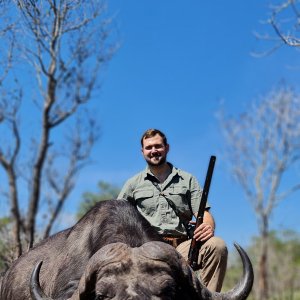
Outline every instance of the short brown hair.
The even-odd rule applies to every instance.
[[[153,137],[157,134],[163,138],[164,145],[167,145],[167,139],[164,133],[157,129],[148,129],[148,131],[147,129],[143,135],[142,134],[141,141],[141,145],[143,148],[143,140],[149,138]]]

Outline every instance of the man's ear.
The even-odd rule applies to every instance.
[[[169,144],[166,144],[166,152],[168,153],[170,149],[170,148]]]

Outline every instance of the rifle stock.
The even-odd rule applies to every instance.
[[[211,156],[210,159],[203,190],[200,203],[196,222],[195,229],[200,226],[203,222],[204,213],[206,208],[207,200],[211,181],[213,173],[213,171],[216,159],[216,156]],[[197,268],[199,252],[202,244],[200,241],[196,241],[196,239],[192,238],[188,256],[188,263],[194,271]]]

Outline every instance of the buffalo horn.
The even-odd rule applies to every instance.
[[[242,247],[235,243],[234,245],[239,253],[241,257],[243,265],[243,273],[242,277],[238,283],[236,284],[234,288],[227,292],[221,293],[213,292],[209,291],[200,281],[200,292],[199,299],[208,300],[243,300],[247,298],[251,291],[253,283],[254,277],[252,265],[250,260],[247,254]],[[39,283],[39,274],[42,263],[43,262],[39,262],[35,267],[32,274],[30,282],[30,289],[31,295],[33,300],[52,300],[46,296],[42,290]]]
[[[242,277],[238,283],[234,287],[234,288],[227,292],[221,293],[214,292],[210,292],[207,288],[203,286],[202,294],[202,299],[223,300],[243,300],[247,298],[251,291],[253,283],[254,277],[252,265],[250,260],[247,254],[242,247],[235,243],[234,245],[238,252],[241,257],[243,265],[243,273]]]
[[[31,296],[33,300],[51,300],[51,298],[49,298],[45,295],[40,286],[39,279],[39,275],[41,267],[43,262],[41,260],[35,267],[32,273],[30,281],[30,290]]]

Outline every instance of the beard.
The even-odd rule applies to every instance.
[[[156,161],[153,162],[151,159],[152,158],[146,158],[146,161],[148,165],[153,167],[158,166],[160,166],[166,163],[166,156],[160,156],[160,159]]]

